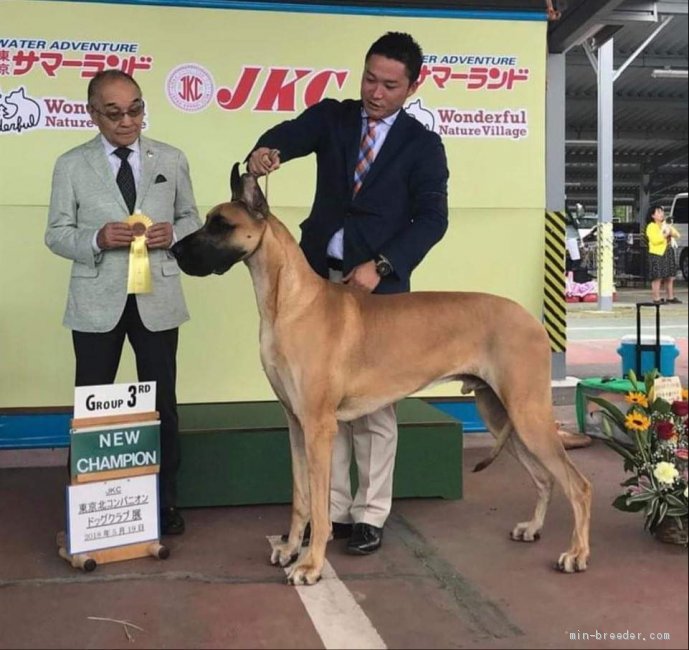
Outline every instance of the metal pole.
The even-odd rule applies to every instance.
[[[613,44],[612,37],[598,49],[598,66],[597,73],[598,95],[598,149],[597,153],[598,181],[597,197],[598,209],[598,262],[597,275],[599,296],[598,307],[601,311],[612,311],[613,277],[613,239],[612,222],[613,200],[612,184],[613,178]]]

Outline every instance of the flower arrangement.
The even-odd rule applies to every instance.
[[[624,470],[634,475],[622,483],[626,490],[613,501],[613,506],[623,511],[634,512],[644,511],[645,528],[656,534],[659,528],[672,524],[679,533],[680,542],[686,544],[687,536],[688,492],[688,413],[687,390],[683,388],[681,399],[671,403],[655,395],[654,381],[658,374],[655,370],[646,374],[643,388],[638,385],[636,375],[631,371],[628,376],[634,389],[624,397],[628,407],[625,413],[606,400],[594,397],[588,397],[602,407],[605,443],[624,458]],[[614,439],[611,424],[615,424],[629,437],[629,443],[623,443]]]

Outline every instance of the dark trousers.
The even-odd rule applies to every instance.
[[[101,385],[114,383],[126,334],[135,353],[138,378],[139,382],[156,381],[156,408],[160,415],[161,468],[159,477],[160,507],[176,506],[176,475],[180,461],[176,391],[176,357],[178,342],[178,328],[155,332],[148,330],[140,320],[135,295],[129,295],[122,318],[113,330],[103,333],[72,331],[76,362],[75,386]]]

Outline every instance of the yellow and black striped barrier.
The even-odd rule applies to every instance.
[[[566,311],[565,288],[565,213],[560,211],[545,211],[545,263],[543,315],[544,324],[550,339],[552,352],[564,352],[566,348]]]

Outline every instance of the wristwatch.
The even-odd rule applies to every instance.
[[[381,278],[386,277],[392,273],[394,269],[392,265],[388,259],[382,255],[378,255],[375,262],[376,271]]]

